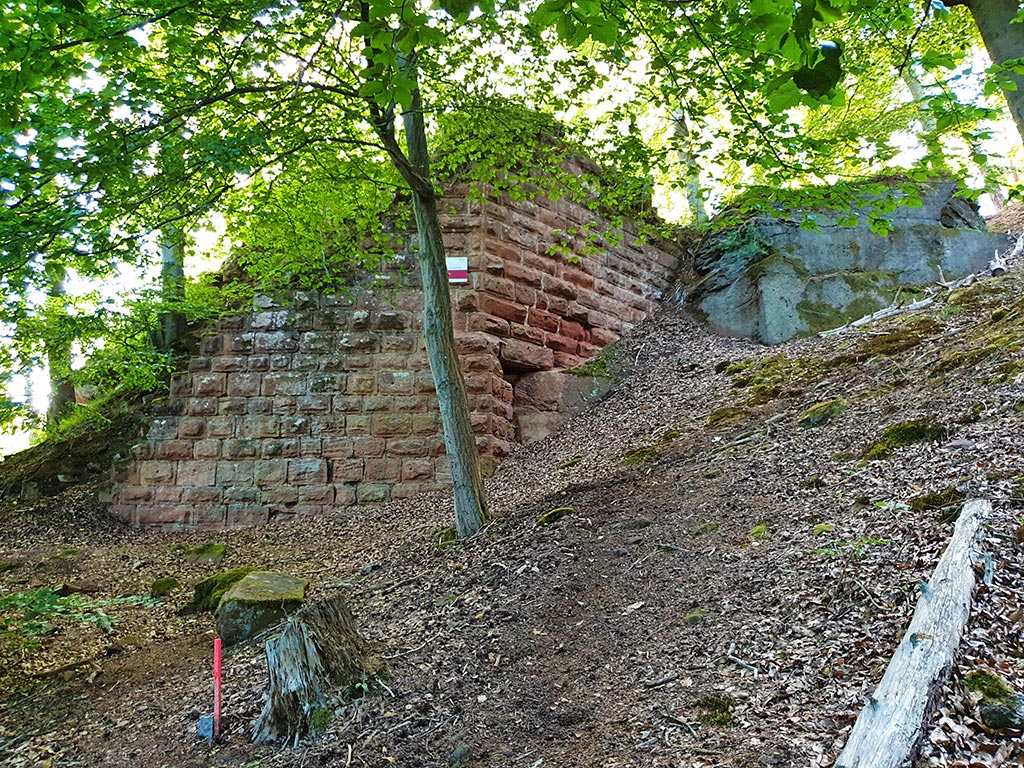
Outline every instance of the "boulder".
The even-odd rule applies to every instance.
[[[897,208],[891,215],[892,230],[886,237],[871,231],[866,212],[860,210],[857,226],[842,226],[839,213],[821,212],[812,215],[817,231],[802,227],[799,221],[764,216],[719,233],[695,263],[703,278],[687,290],[687,301],[705,317],[712,329],[724,335],[746,337],[771,345],[837,327],[889,305],[899,293],[904,299],[913,298],[913,286],[929,285],[942,278],[948,280],[987,269],[994,252],[1009,247],[1009,237],[985,231],[983,222],[969,203],[954,197],[955,185],[946,181],[928,184],[922,194],[922,206]]]
[[[253,637],[268,628],[278,623],[301,606],[309,581],[282,573],[269,571],[257,571],[247,575],[232,586],[222,597],[216,611],[217,632],[226,646],[237,644]]]

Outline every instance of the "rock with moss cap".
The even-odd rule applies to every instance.
[[[251,638],[268,628],[278,623],[301,606],[309,582],[280,572],[257,571],[247,575],[232,586],[222,597],[216,611],[217,632],[226,645],[233,645]]]
[[[989,670],[973,670],[966,675],[963,683],[966,690],[980,697],[978,704],[981,719],[985,726],[993,730],[1014,729],[1024,727],[1024,697],[1017,693],[1001,676]]]

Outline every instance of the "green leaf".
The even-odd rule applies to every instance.
[[[922,66],[929,69],[935,69],[939,68],[948,69],[953,69],[956,65],[956,60],[952,54],[933,50],[929,50],[922,56],[921,61]]]

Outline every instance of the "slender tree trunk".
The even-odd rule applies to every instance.
[[[45,350],[50,388],[47,412],[47,424],[52,427],[56,425],[62,417],[66,415],[70,407],[75,401],[74,385],[70,379],[71,367],[71,346],[67,336],[61,328],[51,328],[45,341]],[[63,305],[66,294],[64,274],[51,277],[49,285],[49,299],[52,306]],[[51,322],[55,323],[60,322],[52,317]]]
[[[403,125],[407,151],[406,159],[394,145],[393,126],[380,126],[378,130],[400,170],[412,188],[414,211],[420,243],[418,258],[424,294],[423,331],[426,349],[438,399],[447,454],[452,475],[456,528],[460,538],[471,535],[481,528],[487,517],[486,500],[475,437],[471,424],[468,400],[455,342],[445,254],[434,189],[430,177],[427,145],[421,100],[417,89],[410,109],[403,112]],[[410,57],[403,65],[404,73],[415,80],[416,67],[414,58]]]
[[[965,5],[970,9],[990,57],[993,63],[998,64],[1024,57],[1024,24],[1011,24],[1018,14],[1018,0],[953,0],[946,5]],[[1010,75],[1010,80],[1017,85],[1015,90],[1003,89],[1010,114],[1024,143],[1024,75]]]
[[[168,225],[162,233],[161,244],[161,298],[163,302],[181,302],[185,295],[184,260],[184,233],[176,226]],[[156,347],[165,350],[170,349],[176,341],[184,335],[186,328],[186,318],[180,310],[169,310],[159,314],[158,319],[159,326],[156,333]]]
[[[677,154],[683,178],[685,192],[692,219],[690,224],[698,226],[707,223],[707,215],[700,186],[699,171],[691,151],[690,135],[685,112],[680,107],[673,116],[673,132],[677,148]]]

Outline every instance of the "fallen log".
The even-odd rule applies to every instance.
[[[968,617],[976,576],[973,564],[977,554],[975,546],[978,533],[991,512],[991,504],[983,500],[971,500],[964,505],[952,537],[927,586],[922,585],[922,593],[910,624],[878,687],[858,717],[835,768],[898,768],[905,762],[918,741],[925,716],[943,678],[948,672]]]
[[[253,728],[253,741],[257,743],[281,741],[295,745],[303,737],[322,730],[333,714],[333,703],[341,696],[349,693],[369,675],[366,657],[367,645],[358,633],[353,617],[340,595],[303,607],[288,619],[280,634],[266,641],[269,681],[264,707]]]

